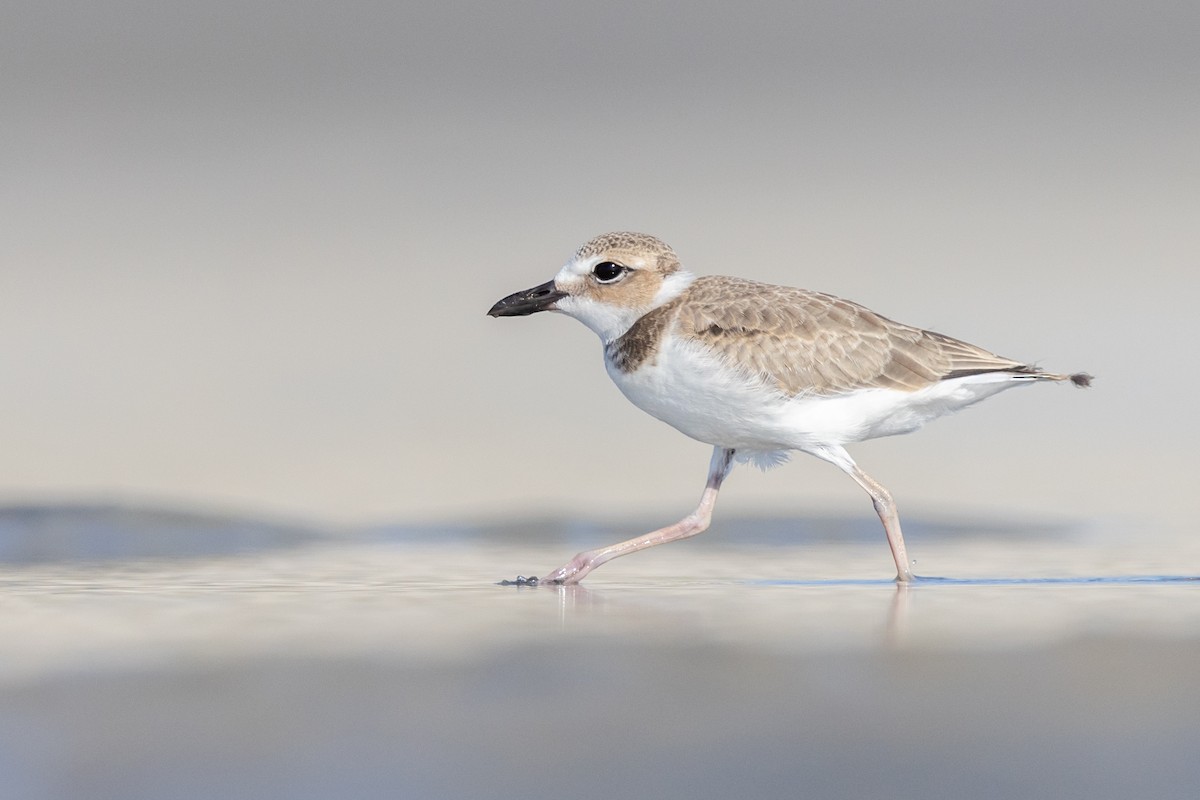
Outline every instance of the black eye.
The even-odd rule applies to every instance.
[[[627,271],[627,268],[614,262],[607,261],[597,264],[593,269],[592,273],[600,283],[607,283],[615,281]]]

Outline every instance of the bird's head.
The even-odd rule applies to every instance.
[[[657,238],[646,234],[627,232],[613,232],[596,237],[581,246],[552,280],[530,289],[512,294],[496,303],[488,312],[490,316],[522,316],[542,311],[557,311],[579,319],[607,342],[619,337],[645,313],[672,300],[684,291],[694,278],[682,268],[673,249]]]

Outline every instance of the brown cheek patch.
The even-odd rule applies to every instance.
[[[589,288],[589,296],[600,302],[618,306],[637,308],[649,307],[662,285],[662,280],[660,276],[648,270],[636,270],[628,275],[624,280],[612,285],[594,284]]]

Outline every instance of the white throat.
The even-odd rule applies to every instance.
[[[696,278],[691,273],[681,270],[666,277],[649,304],[636,306],[621,306],[600,302],[586,296],[570,295],[558,301],[554,310],[574,317],[596,333],[605,344],[615,341],[645,314],[679,297]]]

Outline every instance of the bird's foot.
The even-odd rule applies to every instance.
[[[505,586],[537,586],[541,582],[538,577],[534,576],[525,577],[527,576],[518,575],[515,580],[504,579],[498,582],[498,585]]]
[[[580,553],[569,562],[540,578],[536,576],[529,577],[518,575],[515,580],[501,580],[498,585],[510,586],[564,585],[577,583],[597,566],[591,553]]]

